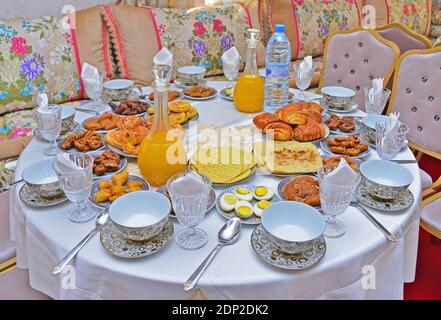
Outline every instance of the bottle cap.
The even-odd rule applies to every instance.
[[[285,32],[286,28],[285,30],[285,25],[283,24],[276,24],[275,27],[275,32]]]

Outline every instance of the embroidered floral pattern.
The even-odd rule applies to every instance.
[[[170,50],[174,55],[176,67],[193,64],[207,68],[207,75],[210,75],[222,73],[222,68],[221,57],[224,52],[234,46],[238,49],[244,63],[246,48],[246,31],[249,27],[247,20],[247,14],[240,4],[231,4],[227,5],[200,8],[189,11],[174,9],[153,9],[155,17],[158,27],[162,45]]]
[[[412,30],[421,34],[424,34],[427,30],[428,19],[430,19],[426,0],[389,0],[390,12],[390,22],[400,22],[405,25],[412,29]]]
[[[12,111],[35,107],[35,93],[47,92],[51,103],[60,103],[78,97],[80,92],[78,70],[72,38],[70,30],[63,29],[62,17],[40,17],[42,18],[27,19],[0,20],[0,115]],[[20,131],[16,134],[20,135],[24,132]]]

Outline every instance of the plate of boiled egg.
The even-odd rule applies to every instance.
[[[263,185],[256,186],[254,185],[238,185],[225,190],[218,195],[216,202],[217,211],[224,217],[228,219],[239,217],[244,225],[245,224],[256,225],[261,223],[261,218],[263,211],[273,203],[281,201],[283,200],[269,188]]]

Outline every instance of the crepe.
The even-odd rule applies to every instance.
[[[286,174],[309,173],[316,172],[322,165],[322,159],[315,145],[311,143],[301,143],[294,141],[268,141],[262,141],[254,143],[254,154],[258,167],[266,171],[276,174]]]
[[[192,169],[210,178],[213,183],[232,183],[240,181],[248,177],[252,172],[252,170],[255,166],[255,162],[251,153],[234,147],[206,147],[198,150],[190,160]]]

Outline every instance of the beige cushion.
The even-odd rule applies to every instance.
[[[259,29],[257,13],[252,15],[246,6],[238,3],[232,3],[227,5],[196,8],[191,10],[177,9],[140,8],[120,6],[104,6],[103,18],[109,28],[121,77],[132,79],[141,84],[149,84],[153,79],[151,72],[152,58],[161,47],[165,47],[171,51],[174,57],[174,66],[201,65],[207,69],[207,76],[214,75],[221,75],[223,71],[220,59],[224,51],[235,45],[242,58],[242,67],[245,63],[246,49],[246,29],[251,27]],[[265,48],[260,41],[257,48],[258,66],[263,66],[265,59]],[[257,12],[257,5],[254,10]]]
[[[30,136],[25,136],[27,137],[18,137],[14,139],[0,141],[0,160],[8,159],[16,157],[18,157],[27,145],[32,139],[34,137]]]
[[[26,270],[19,269],[16,267],[11,270],[7,272],[0,275],[0,300],[50,300],[51,298],[44,294],[34,289],[30,286],[29,281],[28,271]]]
[[[290,40],[292,51],[292,59],[297,59],[309,55],[315,56],[323,53],[323,43],[330,33],[337,31],[347,30],[353,27],[360,25],[360,18],[357,1],[338,0],[330,1],[276,0],[278,1],[270,1],[271,5],[271,17],[270,21],[273,25],[278,24],[284,24],[286,27],[286,33]]]
[[[10,234],[9,229],[10,231],[9,218],[9,201],[10,191],[0,193],[0,205],[1,203],[0,210],[0,264],[14,257],[15,255],[15,251],[16,247],[14,242],[10,240]]]
[[[420,168],[421,184],[423,190],[429,188],[433,184],[433,180],[432,178],[427,172]]]
[[[439,199],[435,201],[424,207],[421,215],[421,219],[434,228],[441,231],[441,199]]]

